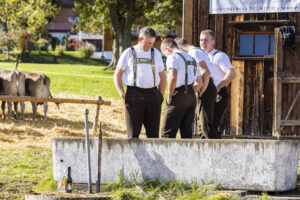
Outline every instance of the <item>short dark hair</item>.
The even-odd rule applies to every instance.
[[[148,27],[144,27],[140,30],[139,35],[139,37],[144,38],[149,37],[156,38],[156,33],[152,28]]]
[[[188,46],[189,44],[185,38],[175,38],[175,42],[176,42],[178,46]]]
[[[202,30],[200,34],[209,34],[212,38],[213,39],[215,40],[215,35],[213,31],[211,30],[203,30],[203,32]]]
[[[161,50],[167,47],[172,49],[177,48],[178,48],[178,46],[174,39],[168,38],[167,38],[163,40],[161,44]]]

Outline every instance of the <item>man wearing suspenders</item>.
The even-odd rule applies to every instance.
[[[228,95],[227,91],[226,86],[230,84],[236,74],[232,66],[228,56],[223,52],[219,51],[215,49],[215,40],[214,33],[210,30],[203,30],[200,35],[200,46],[208,55],[212,64],[212,70],[211,74],[214,80],[215,85],[218,93],[214,109],[214,128],[218,131],[221,119],[224,113],[228,103]]]
[[[212,67],[210,60],[207,54],[201,49],[189,44],[186,39],[182,38],[177,38],[175,40],[180,48],[194,58],[197,63],[199,64],[201,75],[203,82],[203,86],[199,93],[197,96],[196,117],[197,115],[196,123],[197,127],[196,128],[196,134],[204,135],[207,138],[220,138],[216,131],[214,127],[213,119],[215,100],[216,100],[217,92],[216,88],[211,77]]]
[[[195,92],[199,91],[203,85],[200,72],[199,67],[195,60],[184,51],[180,50],[178,46],[174,40],[169,38],[163,40],[161,44],[161,50],[167,58],[167,62],[168,78],[167,77],[168,85],[168,94],[165,107],[162,131],[162,137],[175,138],[179,128],[180,130],[181,138],[192,138],[192,125],[194,118],[195,113],[196,101]]]
[[[156,38],[156,32],[151,28],[145,27],[140,30],[138,41],[138,44],[125,50],[120,56],[114,76],[114,82],[120,96],[123,100],[125,104],[125,115],[128,138],[138,138],[143,124],[145,128],[147,137],[150,138],[159,138],[159,129],[161,110],[161,106],[166,85],[166,78],[161,53],[156,49],[152,47]],[[127,86],[126,93],[124,92],[123,85]]]

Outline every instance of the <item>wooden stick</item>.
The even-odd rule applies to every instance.
[[[73,99],[55,98],[44,98],[28,97],[24,97],[26,96],[20,97],[10,96],[0,95],[0,101],[18,102],[22,101],[39,102],[39,103],[44,102],[64,103],[68,103],[83,104],[87,104],[106,105],[111,105],[111,102],[109,101],[97,100],[79,99]]]
[[[95,118],[94,116],[93,130],[93,134],[96,134],[97,130],[98,118],[99,118],[100,104],[97,104],[96,109]],[[100,96],[98,96],[97,99],[99,102],[101,101],[102,97]]]

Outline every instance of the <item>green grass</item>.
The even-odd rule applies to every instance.
[[[0,148],[0,199],[23,199],[25,193],[31,190],[37,190],[35,191],[44,190],[50,191],[56,189],[56,183],[52,177],[52,164],[51,149],[36,149],[26,148],[22,149],[18,148]]]
[[[197,200],[201,199],[206,200],[236,200],[241,199],[234,194],[226,193],[227,194],[219,193],[213,195],[208,193],[211,191],[215,191],[219,189],[219,185],[214,183],[210,183],[200,186],[196,184],[191,185],[175,180],[168,183],[160,183],[159,180],[155,180],[145,179],[141,182],[133,181],[131,184],[125,181],[122,176],[119,176],[119,182],[110,184],[105,187],[105,191],[110,192],[113,198],[117,200],[128,200],[126,199],[141,200],[147,199],[150,200],[168,199],[185,200]]]
[[[49,76],[51,80],[51,84],[50,88],[52,93],[58,93],[60,92],[72,94],[78,94],[90,96],[94,97],[99,95],[103,97],[109,97],[120,98],[115,88],[113,81],[113,70],[105,70],[106,65],[92,66],[94,65],[71,64],[47,64],[25,63],[20,63],[18,67],[19,71],[33,71],[42,72]],[[7,69],[14,69],[14,63],[0,62],[0,67]]]
[[[92,59],[87,59],[87,60],[81,57],[78,51],[65,51],[63,56],[56,56],[54,51],[26,51],[23,62],[32,63],[38,63],[59,64],[78,64],[93,65],[97,66],[102,65],[106,65],[107,63],[106,62]],[[10,52],[10,62],[16,62],[17,52]],[[2,52],[1,54],[0,52],[0,61],[5,62],[7,62],[6,57],[6,52]]]

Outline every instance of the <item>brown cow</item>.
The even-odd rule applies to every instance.
[[[50,92],[50,78],[45,75],[41,73],[35,72],[20,72],[25,75],[25,95],[27,96],[41,98],[49,98],[49,97],[53,98]],[[36,102],[32,102],[33,116],[33,120],[35,120],[36,116],[37,104]],[[44,120],[46,120],[46,118],[48,107],[48,103],[46,102],[43,103],[44,111]]]
[[[19,72],[15,70],[10,70],[0,69],[0,95],[19,96],[25,96],[25,76]],[[12,104],[11,102],[8,102],[8,119],[10,119],[11,118]],[[1,106],[2,110],[2,117],[4,120],[5,116],[5,102],[3,101]],[[14,117],[17,118],[18,110],[17,106],[18,104],[16,101],[14,104],[14,111],[15,109]],[[24,102],[21,102],[21,108],[22,118],[24,118],[24,110],[25,106]]]

